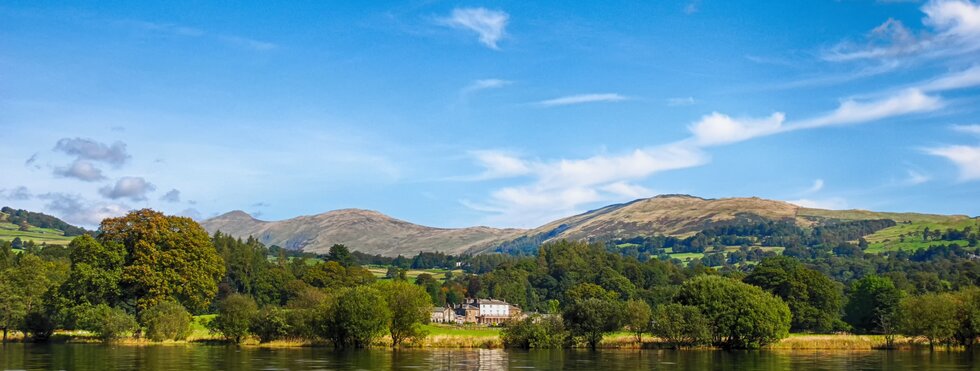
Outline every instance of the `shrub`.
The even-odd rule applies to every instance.
[[[211,332],[220,334],[228,340],[240,343],[249,335],[249,331],[252,321],[258,312],[256,302],[250,297],[237,293],[229,296],[219,304],[218,315],[207,324]]]
[[[710,325],[712,342],[716,345],[724,348],[733,349],[758,348],[788,337],[791,317],[790,311],[785,302],[760,288],[733,279],[716,276],[700,276],[683,283],[678,298],[679,303],[698,307]]]
[[[344,348],[361,348],[368,345],[385,331],[391,315],[383,294],[373,287],[367,286],[357,286],[343,291],[334,299],[329,301],[318,310],[313,324],[316,332],[319,336],[332,341],[335,347]]]
[[[691,346],[703,344],[710,342],[711,333],[706,320],[698,307],[673,303],[660,306],[653,310],[651,328],[653,335],[661,339],[671,346]]]
[[[504,346],[510,348],[533,349],[550,349],[561,348],[569,346],[569,335],[565,328],[561,317],[556,315],[542,316],[531,315],[521,320],[510,322],[502,332],[501,337]]]
[[[131,332],[137,327],[137,323],[134,317],[123,310],[119,308],[114,308],[104,304],[100,304],[88,308],[81,312],[78,321],[79,328],[85,330],[93,332],[98,338],[104,341],[111,341],[123,337],[127,332]]]
[[[263,343],[284,338],[290,334],[291,326],[288,320],[286,311],[278,306],[272,305],[267,305],[259,311],[253,322],[251,330]]]
[[[909,336],[921,336],[927,338],[931,350],[936,343],[950,343],[960,327],[961,319],[957,314],[960,305],[954,294],[943,293],[941,294],[929,294],[904,298],[901,302],[898,311],[902,333]]]
[[[186,339],[190,332],[190,325],[192,320],[192,316],[182,305],[175,301],[165,301],[149,307],[142,315],[143,324],[146,328],[146,336],[153,341],[176,340],[181,340]]]

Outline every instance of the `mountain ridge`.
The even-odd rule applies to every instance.
[[[364,253],[390,256],[415,254],[422,251],[435,251],[452,254],[477,254],[491,251],[500,246],[517,241],[524,243],[537,244],[560,239],[581,240],[604,240],[659,235],[685,237],[711,227],[734,223],[768,221],[792,223],[802,227],[810,227],[831,221],[889,219],[898,222],[946,222],[972,219],[965,215],[879,212],[864,210],[827,210],[802,207],[788,202],[754,197],[704,198],[690,195],[668,194],[609,205],[550,222],[534,229],[495,228],[480,226],[461,228],[443,228],[423,226],[389,216],[377,211],[353,208],[335,210],[313,215],[305,215],[279,221],[262,221],[238,209],[201,222],[209,232],[220,231],[239,237],[254,236],[267,245],[275,244],[287,248],[313,252],[326,252],[332,244],[341,243]]]

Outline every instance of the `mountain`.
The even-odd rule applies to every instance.
[[[809,228],[830,223],[863,220],[888,219],[905,225],[894,229],[908,230],[907,225],[942,227],[942,228],[959,227],[965,223],[974,223],[975,219],[960,215],[935,215],[931,214],[875,212],[862,210],[828,210],[807,208],[786,202],[756,198],[733,198],[707,199],[686,195],[663,195],[605,207],[555,221],[524,232],[508,243],[503,250],[533,249],[541,243],[562,239],[576,240],[607,241],[619,238],[661,235],[679,237],[687,237],[708,228],[761,222],[765,221],[791,223],[803,228]],[[885,240],[891,231],[887,229],[881,231],[883,238],[868,237],[869,241]],[[473,250],[469,253],[485,252]]]
[[[962,215],[944,215],[877,212],[861,210],[829,210],[805,208],[787,202],[757,198],[730,198],[708,199],[685,195],[663,195],[605,207],[554,221],[530,230],[479,227],[448,229],[427,227],[392,218],[374,211],[349,209],[273,222],[258,220],[241,211],[235,211],[201,222],[210,233],[218,230],[239,237],[255,236],[265,244],[312,252],[326,252],[332,244],[341,243],[361,252],[390,256],[415,254],[421,251],[437,251],[453,254],[466,253],[475,254],[494,251],[533,251],[542,243],[559,239],[601,241],[642,236],[647,237],[658,235],[688,237],[706,229],[728,226],[756,224],[760,222],[778,222],[809,228],[842,222],[885,219],[894,221],[894,225],[865,236],[868,241],[884,249],[896,248],[903,235],[926,228],[934,230],[951,228],[958,229],[977,224],[978,220]]]
[[[343,209],[316,215],[298,217],[280,221],[261,221],[242,211],[233,211],[201,222],[202,226],[211,233],[218,231],[239,237],[254,236],[267,245],[278,245],[285,248],[325,254],[333,244],[344,244],[354,250],[370,254],[379,254],[387,256],[414,255],[421,251],[457,254],[472,250],[483,250],[509,240],[525,231],[517,229],[498,229],[486,227],[474,227],[457,229],[428,227],[396,219],[375,211],[356,209]]]

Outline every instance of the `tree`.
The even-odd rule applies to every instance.
[[[82,235],[73,239],[69,244],[71,268],[68,278],[61,287],[61,294],[70,301],[70,305],[90,304],[95,305],[103,303],[113,305],[118,303],[121,296],[120,281],[126,252],[124,247],[117,243],[102,244],[90,235]]]
[[[652,315],[650,306],[645,301],[639,300],[630,300],[625,303],[626,319],[626,324],[634,335],[638,343],[642,343],[642,334],[650,329],[651,314]]]
[[[335,347],[342,348],[362,348],[371,344],[371,342],[385,331],[390,320],[391,314],[384,295],[374,287],[366,286],[357,286],[352,288],[343,290],[338,296],[324,307],[318,315],[316,326],[319,335],[332,341]]]
[[[651,330],[654,335],[672,346],[692,346],[709,342],[711,338],[711,333],[706,320],[698,307],[672,303],[659,306],[653,310]]]
[[[132,212],[122,217],[102,220],[98,240],[104,245],[119,244],[125,247],[126,257],[120,281],[123,291],[128,299],[135,301],[138,312],[166,299],[175,299],[193,312],[205,309],[217,292],[217,283],[224,274],[225,268],[210,239],[202,227],[190,218],[164,215],[149,208]]]
[[[697,306],[706,318],[711,330],[713,343],[718,346],[729,349],[759,348],[784,338],[789,334],[791,315],[789,308],[782,300],[759,288],[733,279],[716,276],[699,276],[684,283],[681,288],[677,299],[680,304]]]
[[[8,332],[13,329],[19,328],[27,312],[21,292],[15,285],[14,281],[10,276],[11,270],[0,271],[0,326],[3,332],[3,343],[7,343]]]
[[[905,335],[925,337],[929,342],[931,351],[937,342],[950,344],[962,320],[957,315],[959,303],[954,294],[944,293],[941,294],[926,294],[919,296],[911,296],[902,299],[898,310],[901,326],[901,330]]]
[[[80,314],[78,321],[79,328],[85,330],[93,332],[100,339],[104,341],[110,341],[118,339],[122,337],[127,333],[132,331],[137,327],[137,323],[134,317],[123,310],[119,308],[114,308],[104,304],[100,304],[95,306],[90,306]]]
[[[861,333],[882,332],[880,323],[881,319],[893,316],[903,295],[901,291],[897,289],[889,278],[875,275],[868,275],[859,280],[853,282],[849,290],[850,297],[845,309],[845,320],[857,332]]]
[[[383,294],[389,311],[391,313],[388,325],[389,334],[392,340],[392,347],[396,347],[408,338],[417,340],[425,337],[427,333],[421,326],[429,321],[429,311],[432,306],[429,294],[419,286],[410,284],[404,281],[383,281],[375,284],[376,288]]]
[[[335,244],[330,247],[329,252],[327,258],[330,261],[334,261],[340,264],[345,267],[349,267],[355,265],[355,261],[349,249],[345,245],[341,244]]]
[[[239,344],[249,335],[252,322],[258,311],[256,303],[252,298],[242,294],[235,293],[229,296],[219,304],[217,316],[209,322],[209,327],[213,333],[219,333],[227,339]]]
[[[146,309],[142,314],[142,323],[145,327],[147,337],[153,341],[176,340],[185,340],[190,333],[190,326],[192,319],[191,314],[179,303],[175,301],[169,300],[154,305]]]
[[[956,317],[960,319],[960,323],[955,335],[954,335],[960,344],[970,348],[974,346],[978,337],[980,337],[980,288],[976,287],[970,287],[955,294],[959,302],[958,312]]]
[[[251,332],[259,337],[260,342],[264,343],[284,338],[289,335],[291,328],[286,311],[280,307],[273,305],[265,305],[258,313],[252,324]]]
[[[605,333],[618,330],[622,327],[625,316],[623,303],[615,299],[618,295],[614,292],[609,292],[594,284],[580,284],[569,290],[568,296],[572,301],[565,309],[562,315],[563,321],[569,329],[572,336],[584,340],[590,349],[595,350],[602,339]]]
[[[743,281],[752,285],[757,286],[781,298],[789,307],[792,314],[791,329],[797,331],[829,332],[840,327],[840,315],[843,301],[841,291],[837,284],[825,275],[815,270],[806,268],[796,259],[783,256],[779,256],[766,259],[756,266],[752,271]]]

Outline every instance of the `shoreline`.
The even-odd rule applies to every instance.
[[[886,347],[884,335],[814,334],[793,334],[777,343],[758,349],[766,351],[831,351],[835,352],[864,351],[914,351],[929,350],[928,344],[920,339],[897,336],[891,349]],[[127,338],[105,343],[82,331],[57,332],[47,344],[106,344],[116,346],[234,346],[257,349],[318,348],[333,348],[328,342],[303,339],[283,339],[260,344],[257,339],[251,338],[240,344],[234,344],[220,337],[207,334],[192,334],[187,340],[155,342],[145,338]],[[418,344],[410,342],[398,349],[407,350],[458,349],[507,349],[503,346],[498,329],[468,329],[448,328],[443,327],[442,333],[428,336]],[[670,347],[652,336],[644,335],[641,343],[636,342],[631,333],[614,333],[603,339],[597,348],[606,350],[725,350],[714,346]],[[390,339],[383,336],[366,349],[386,349],[391,350]],[[16,344],[34,344],[30,342],[25,342],[21,333],[11,333],[7,343]],[[960,346],[936,346],[934,351],[969,351],[970,349]],[[485,331],[487,334],[446,334],[452,331]],[[581,345],[569,349],[587,349]]]

